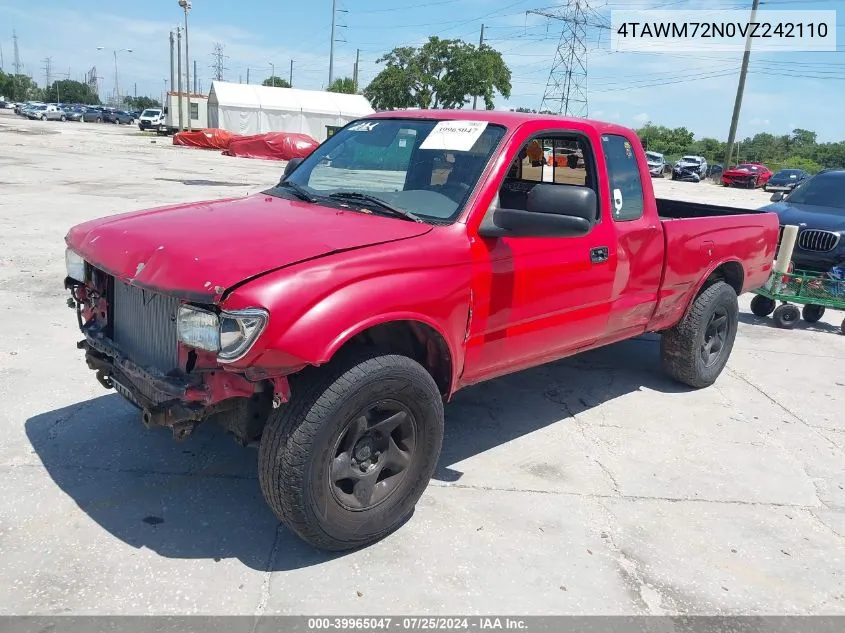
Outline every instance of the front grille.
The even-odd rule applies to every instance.
[[[828,252],[833,250],[837,245],[840,239],[840,235],[829,231],[809,229],[805,229],[800,232],[798,236],[798,243],[799,247],[806,251],[823,252]]]
[[[176,317],[179,305],[179,299],[131,286],[115,280],[112,307],[113,338],[115,343],[127,356],[133,362],[143,367],[151,367],[166,373],[178,367],[178,350]]]

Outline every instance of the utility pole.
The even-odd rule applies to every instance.
[[[481,27],[479,43],[479,50],[482,48],[484,40],[484,24],[482,24]],[[475,110],[477,103],[477,95],[473,95],[473,104],[472,109]],[[356,71],[357,69],[357,62],[356,64]],[[357,90],[357,83],[356,88]]]
[[[176,89],[176,84],[175,53],[174,49],[175,45],[175,39],[173,30],[171,28],[170,35],[170,79],[169,83],[171,92]],[[166,101],[168,92],[167,89],[167,81],[165,78],[165,91],[162,102],[162,108],[167,107]],[[171,116],[172,112],[170,112]]]
[[[181,58],[182,60],[181,35],[181,29],[178,25],[176,28],[177,46],[177,74],[178,80],[177,89],[178,113],[179,127],[180,131],[184,129],[183,107],[182,90],[182,81],[183,79]]]
[[[725,162],[725,169],[729,168],[731,160],[733,147],[735,141],[736,135],[743,97],[750,57],[751,41],[751,29],[749,29],[745,45],[741,66],[740,75],[730,127],[729,135],[726,147]],[[759,0],[753,0],[750,19],[749,23],[754,23],[759,4]]]
[[[550,71],[540,110],[547,110],[569,116],[584,117],[588,116],[587,78],[587,28],[610,29],[609,25],[592,19],[596,14],[589,4],[589,0],[568,0],[567,4],[550,9],[528,10],[526,14],[534,14],[561,21],[563,26],[556,53]]]
[[[356,49],[356,58],[353,70],[353,90],[356,94],[358,91],[359,64],[360,49]]]
[[[328,86],[331,86],[333,79],[334,49],[336,21],[336,0],[332,0],[331,32],[330,52],[329,67]]]
[[[134,85],[134,97],[137,101],[137,82],[135,82]]]
[[[198,82],[197,63],[196,59],[194,59],[193,64],[194,89],[193,90],[194,94],[198,94]]]
[[[291,58],[290,62],[289,83],[292,88],[293,86],[293,72],[294,60],[292,59]]]
[[[247,68],[246,79],[246,83],[249,84],[250,82],[250,70],[251,69]]]
[[[185,40],[186,83],[185,87],[187,94],[187,128],[190,132],[192,128],[191,121],[192,117],[191,96],[190,64],[189,59],[188,21],[188,15],[192,3],[188,0],[178,0],[179,7],[183,8],[184,14]]]
[[[271,81],[272,87],[275,87],[275,66],[273,62],[269,62],[271,66]]]
[[[0,72],[3,72],[4,68],[4,61],[3,56],[2,45],[0,42]]]

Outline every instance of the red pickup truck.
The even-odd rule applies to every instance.
[[[277,185],[248,197],[176,205],[93,220],[71,228],[66,237],[67,286],[84,338],[78,345],[100,382],[140,408],[145,425],[169,427],[181,439],[207,419],[219,423],[245,445],[259,441],[259,484],[270,507],[299,536],[321,549],[342,550],[372,543],[395,529],[409,516],[433,474],[443,439],[444,403],[462,387],[649,332],[662,332],[661,355],[668,375],[696,389],[713,384],[726,364],[737,332],[738,295],[767,281],[779,236],[777,215],[655,199],[645,154],[633,130],[589,120],[517,113],[426,110],[378,113],[345,126],[303,160],[290,161]],[[567,160],[530,161],[526,148],[535,141]]]

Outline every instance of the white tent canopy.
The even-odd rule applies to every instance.
[[[270,132],[305,133],[321,143],[328,135],[327,126],[342,126],[353,120],[374,112],[365,96],[327,92],[215,81],[211,85],[208,104],[209,127],[225,129],[236,134],[249,135]]]

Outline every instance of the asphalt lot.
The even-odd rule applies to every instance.
[[[255,450],[241,448],[214,428],[200,428],[190,440],[176,444],[167,431],[146,431],[133,408],[99,386],[74,345],[79,337],[73,312],[65,306],[63,237],[70,225],[99,216],[169,203],[253,193],[279,179],[280,164],[173,147],[169,138],[144,137],[128,126],[26,121],[0,113],[0,305],[4,326],[0,349],[0,614],[318,614],[663,614],[845,614],[845,338],[836,332],[845,313],[829,313],[821,322],[785,332],[750,314],[744,296],[741,328],[729,367],[713,388],[695,392],[683,390],[660,374],[657,337],[648,336],[468,389],[447,406],[446,438],[440,468],[409,523],[391,537],[363,551],[337,557],[315,552],[278,525],[259,493]],[[667,181],[654,183],[659,195],[754,208],[766,203],[766,193]]]

